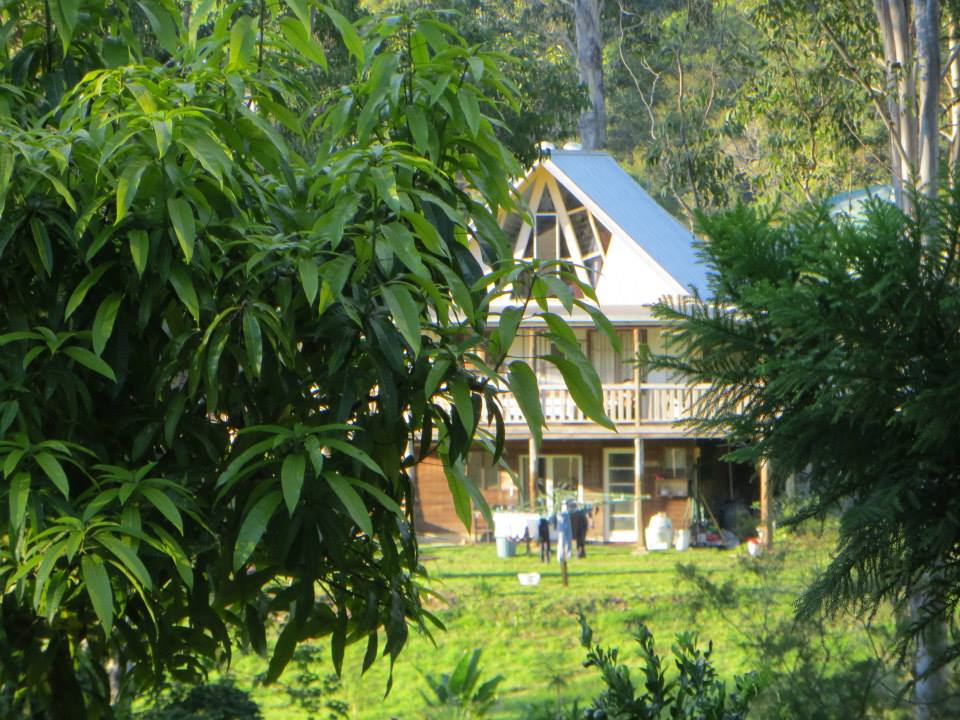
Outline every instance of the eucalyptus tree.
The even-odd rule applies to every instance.
[[[3,6],[0,129],[0,493],[0,702],[7,716],[99,717],[170,675],[189,682],[242,646],[269,656],[268,680],[278,677],[300,640],[326,636],[338,672],[348,643],[365,642],[364,670],[382,654],[393,664],[411,632],[441,625],[421,604],[423,574],[412,524],[411,466],[430,452],[443,458],[457,510],[468,525],[474,504],[487,509],[462,467],[474,439],[502,450],[503,426],[496,394],[508,385],[527,409],[536,409],[536,381],[523,362],[502,366],[525,306],[538,303],[561,350],[553,357],[588,413],[604,421],[596,376],[546,299],[554,291],[569,308],[575,276],[559,267],[539,275],[513,260],[495,217],[515,203],[509,180],[519,167],[495,135],[499,108],[516,101],[499,58],[467,44],[448,26],[429,15],[371,17],[358,25],[310,0],[249,4],[197,1],[186,8],[167,0],[108,5],[90,0],[46,0]],[[488,325],[489,304],[522,275],[528,292]],[[324,80],[327,50],[339,48],[351,65],[349,84]],[[336,29],[336,48],[317,31],[321,23]]]

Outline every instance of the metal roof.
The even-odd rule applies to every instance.
[[[569,188],[576,196],[578,190],[584,194],[616,223],[623,232],[639,245],[684,288],[695,287],[703,294],[707,294],[707,268],[698,256],[695,235],[663,208],[607,153],[596,151],[555,151],[548,158],[576,187]]]

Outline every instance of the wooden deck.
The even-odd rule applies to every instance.
[[[642,430],[644,434],[659,435],[677,435],[678,424],[692,416],[709,386],[693,386],[682,384],[628,384],[604,385],[602,392],[605,412],[621,432],[629,428]],[[575,435],[588,435],[603,434],[611,432],[595,424],[576,405],[568,389],[561,385],[541,385],[540,390],[540,403],[550,434]],[[526,421],[512,393],[502,393],[501,398],[508,435],[526,434]]]

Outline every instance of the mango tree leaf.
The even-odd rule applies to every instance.
[[[168,213],[186,262],[188,266],[192,259],[196,237],[196,229],[194,215],[190,204],[185,198],[169,198],[167,202]]]
[[[67,499],[68,498],[70,489],[68,479],[62,466],[58,460],[52,455],[45,452],[36,454],[35,459],[37,463],[51,481]]]
[[[152,580],[148,570],[135,551],[128,545],[107,533],[100,533],[95,536],[97,541],[117,557],[127,570],[135,577],[142,587],[148,590],[152,588]]]
[[[290,516],[292,516],[299,501],[305,476],[306,458],[301,454],[293,454],[286,457],[283,462],[281,470],[281,485],[284,499]]]
[[[253,27],[253,17],[246,15],[240,15],[232,25],[230,35],[228,72],[234,72],[251,68],[256,45],[256,39]]]
[[[86,349],[76,346],[69,346],[63,350],[66,355],[82,365],[116,383],[116,375],[112,369],[103,359]]]
[[[251,308],[247,307],[244,311],[242,320],[244,344],[247,359],[255,377],[260,377],[262,367],[263,351],[262,337],[260,324]]]
[[[68,319],[83,301],[89,291],[109,268],[114,264],[111,262],[99,265],[78,284],[68,300],[65,310],[64,319]]]
[[[300,260],[298,264],[298,273],[305,296],[309,305],[313,304],[317,294],[319,282],[318,268],[313,258],[306,257]]]
[[[347,18],[328,5],[324,3],[321,7],[331,20],[339,32],[348,51],[362,65],[365,56],[363,42],[357,31]]]
[[[307,0],[285,0],[286,4],[294,13],[300,21],[305,32],[310,33],[312,29],[311,16],[311,9],[308,4]]]
[[[81,573],[86,590],[96,614],[108,637],[112,634],[113,611],[113,593],[107,572],[101,559],[98,555],[84,554],[81,559]]]
[[[391,285],[382,287],[382,293],[400,333],[410,346],[414,357],[418,356],[421,348],[421,330],[419,318],[419,309],[410,292],[400,285]]]
[[[126,165],[117,183],[116,198],[116,219],[115,224],[120,223],[129,210],[136,196],[143,173],[150,164],[150,160],[145,157],[140,157]]]
[[[474,411],[471,393],[465,380],[461,377],[457,377],[449,383],[450,389],[458,416],[468,436],[472,436],[475,423]]]
[[[364,533],[369,536],[373,536],[373,526],[366,507],[359,495],[353,488],[348,481],[336,473],[328,472],[322,475],[343,504],[351,518]]]
[[[479,131],[481,116],[478,102],[475,94],[467,88],[463,88],[457,95],[458,102],[463,112],[472,136],[476,137]]]
[[[159,45],[168,53],[172,55],[176,54],[178,45],[177,34],[177,25],[166,9],[162,4],[153,0],[140,0],[138,4],[150,24],[153,33]]]
[[[142,277],[147,264],[149,253],[150,243],[148,234],[142,230],[131,230],[128,234],[128,238],[130,251],[138,276]]]
[[[72,42],[72,38],[79,18],[80,0],[49,0],[48,7],[63,48],[65,56]]]
[[[48,276],[52,273],[53,267],[53,251],[48,232],[43,222],[35,217],[30,219],[30,225],[37,253],[42,265]]]
[[[508,385],[525,417],[529,428],[538,448],[542,442],[542,429],[545,425],[541,403],[538,383],[536,375],[525,361],[515,360],[509,364],[509,370],[507,379]]]
[[[281,33],[294,49],[307,59],[315,63],[324,69],[328,67],[326,58],[321,45],[312,38],[302,24],[297,22],[292,18],[287,17],[280,21]]]
[[[470,495],[461,479],[463,474],[461,471],[459,474],[449,461],[444,461],[444,471],[453,500],[456,513],[461,522],[469,533],[472,526],[472,509]]]
[[[31,477],[29,473],[21,472],[15,475],[10,485],[8,501],[9,505],[10,520],[13,531],[17,532],[22,525],[23,520],[25,516],[31,485]]]
[[[576,363],[555,355],[549,355],[545,357],[558,368],[575,403],[591,420],[611,430],[615,429],[615,425],[607,416],[604,409],[602,392],[599,383],[585,377],[584,369]]]
[[[168,497],[166,493],[156,487],[140,487],[140,493],[183,535],[183,522],[181,514],[175,503]]]
[[[193,318],[195,322],[199,323],[199,301],[187,268],[180,264],[176,264],[171,269],[169,277],[170,282],[179,298]]]
[[[233,560],[233,568],[236,572],[243,566],[253,553],[267,528],[270,520],[282,500],[282,494],[278,491],[273,491],[262,497],[250,508],[239,529],[234,549]]]
[[[101,355],[112,333],[122,297],[119,293],[113,293],[101,302],[94,319],[92,333],[92,340],[94,351],[97,356]]]

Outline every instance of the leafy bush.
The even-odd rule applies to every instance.
[[[172,699],[158,709],[150,711],[142,715],[143,720],[263,720],[259,706],[252,700],[247,692],[237,688],[229,681],[194,686],[187,691],[174,691]]]
[[[823,720],[839,717],[849,720],[873,718],[897,709],[904,680],[897,674],[895,653],[880,654],[882,649],[895,647],[892,631],[881,623],[863,627],[860,633],[838,633],[821,617],[794,618],[792,614],[774,610],[775,606],[784,602],[784,593],[790,593],[789,579],[783,576],[785,550],[779,548],[761,558],[740,557],[738,579],[718,584],[694,565],[679,564],[677,569],[681,581],[693,589],[687,602],[694,623],[703,611],[720,618],[729,626],[737,644],[760,670],[762,688],[752,706],[756,715],[767,720]],[[874,652],[864,651],[866,645],[874,648]],[[858,638],[862,643],[851,642],[852,637]]]
[[[426,681],[432,693],[432,697],[422,693],[427,705],[434,709],[433,717],[461,720],[469,720],[485,716],[492,707],[496,699],[496,690],[504,676],[498,675],[480,684],[479,662],[482,650],[476,649],[469,653],[464,653],[451,674],[443,673],[438,676],[426,675]]]
[[[726,683],[719,678],[711,662],[712,641],[705,651],[698,648],[696,633],[679,633],[673,652],[679,675],[667,681],[662,659],[655,652],[653,635],[645,625],[639,623],[633,633],[640,647],[643,670],[643,686],[638,688],[631,677],[630,668],[620,662],[618,648],[605,649],[592,643],[592,630],[581,613],[581,643],[589,650],[584,666],[598,668],[607,687],[583,713],[584,720],[658,720],[665,717],[674,720],[743,720],[759,689],[756,676],[752,673],[734,679],[735,691],[728,694]]]

